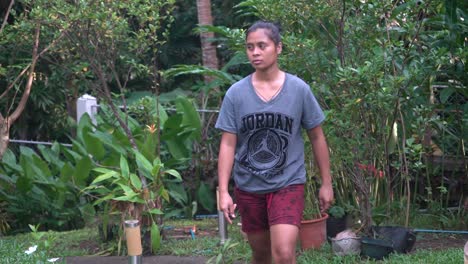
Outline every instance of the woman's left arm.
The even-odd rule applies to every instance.
[[[312,146],[313,154],[321,176],[322,184],[319,193],[320,206],[322,213],[329,209],[334,199],[332,184],[332,179],[330,167],[330,160],[328,148],[327,144],[326,139],[321,126],[320,125],[315,127],[308,130],[307,133]]]

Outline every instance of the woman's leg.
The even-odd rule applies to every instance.
[[[235,195],[242,222],[242,230],[247,233],[248,240],[252,250],[253,264],[260,264],[266,263],[271,264],[272,258],[276,264],[280,264],[284,263],[291,264],[295,264],[295,252],[301,218],[304,205],[303,200],[304,189],[302,185],[292,185],[273,193],[263,194],[255,194],[244,192],[236,188]]]
[[[304,206],[304,201],[303,197],[304,193],[304,189],[303,185],[291,185],[272,194],[268,207],[268,215],[270,228],[271,248],[273,259],[275,264],[292,264],[296,263],[295,254],[297,240],[299,232],[299,228]]]
[[[257,264],[272,264],[270,235],[268,222],[267,201],[265,194],[255,194],[242,191],[236,188],[235,191],[235,197],[242,223],[242,230],[246,233],[252,252],[252,263]]]
[[[299,230],[298,226],[286,224],[275,224],[270,227],[271,241],[271,248],[273,259],[275,264],[292,264],[296,263],[296,254],[295,254],[298,235]]]
[[[267,231],[262,231],[250,233],[247,234],[248,240],[252,250],[252,264],[272,264],[272,257],[270,237],[270,233],[267,229]]]

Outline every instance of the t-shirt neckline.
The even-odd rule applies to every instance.
[[[256,99],[258,101],[262,103],[263,104],[271,104],[278,100],[281,96],[286,88],[287,87],[288,73],[285,72],[285,78],[283,83],[279,90],[279,92],[269,100],[267,101],[263,100],[260,95],[256,92],[252,82],[253,74],[250,74],[248,79],[250,90],[253,95]]]

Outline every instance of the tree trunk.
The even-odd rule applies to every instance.
[[[212,40],[214,37],[214,32],[202,32],[200,36],[201,42],[202,56],[202,60],[203,66],[213,69],[218,69],[218,62],[216,48]],[[211,0],[197,0],[197,5],[198,21],[200,26],[213,25],[213,20],[211,12]],[[208,95],[202,90],[200,90],[200,96],[199,94],[200,104],[201,108],[205,109],[207,105],[208,99]],[[210,83],[214,78],[209,76],[204,76],[205,83]],[[203,112],[202,115],[202,125],[205,121],[205,117]]]
[[[2,158],[8,147],[9,141],[9,131],[12,123],[16,121],[24,110],[32,88],[35,66],[38,59],[39,38],[40,34],[40,24],[36,25],[34,44],[33,46],[32,57],[32,61],[29,70],[28,78],[26,84],[26,86],[19,103],[11,115],[8,111],[4,118],[0,113],[0,159]]]
[[[202,53],[202,60],[203,66],[213,69],[219,69],[219,63],[218,61],[216,47],[213,41],[214,36],[214,32],[202,32],[200,36]],[[213,25],[213,18],[211,12],[211,0],[197,0],[197,6],[198,22],[200,26]],[[207,142],[206,140],[208,136],[208,129],[212,127],[209,123],[215,120],[211,114],[207,117],[205,112],[201,112],[200,116],[202,127],[202,137],[201,146],[196,143],[194,147],[197,152],[204,148],[210,149],[210,146],[203,147],[203,142]],[[209,93],[202,89],[198,97],[200,108],[206,109],[209,101]],[[208,76],[204,76],[205,83],[208,84],[213,81],[213,77]],[[205,160],[212,160],[209,150],[207,153],[208,157],[201,158]],[[216,87],[211,90],[216,92],[219,89]]]
[[[214,38],[214,33],[210,32],[202,32],[200,38],[201,38],[202,58],[203,66],[214,69],[218,69],[218,62],[216,50],[216,46],[209,40]],[[211,0],[197,0],[197,5],[198,19],[199,25],[203,26],[204,25],[213,25],[213,20],[211,12]],[[210,77],[205,77],[205,81],[211,81]]]
[[[7,122],[10,121],[6,118],[0,118],[0,160],[1,160],[8,147],[9,141],[9,130],[10,124]]]

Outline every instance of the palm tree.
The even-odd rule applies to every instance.
[[[202,32],[200,36],[201,40],[202,56],[202,61],[204,66],[213,69],[218,69],[218,62],[216,50],[216,47],[211,40],[215,37],[213,32]],[[211,12],[211,0],[197,0],[197,4],[198,20],[200,26],[213,25],[213,18]],[[210,77],[205,77],[205,81],[211,81]]]
[[[202,30],[200,34],[202,53],[202,62],[204,67],[216,70],[219,68],[216,47],[212,41],[214,37],[214,33],[210,31],[206,31]],[[197,0],[197,10],[199,26],[213,26],[213,19],[211,11],[211,0]],[[199,96],[199,101],[201,109],[206,109],[209,99],[209,90],[201,89]],[[204,111],[201,114],[201,120],[203,129],[202,134],[202,138],[207,138],[208,134],[209,121],[206,120],[213,120],[212,118],[206,117]],[[207,85],[213,81],[214,77],[208,75],[204,75],[204,80]]]
[[[216,50],[216,46],[215,46],[213,41],[214,37],[214,33],[209,31],[201,31],[200,35],[202,52],[202,62],[204,67],[216,70],[219,68]],[[211,12],[211,0],[197,0],[197,9],[199,26],[213,26],[213,18]],[[205,109],[208,102],[209,96],[202,90],[200,90],[199,100],[203,109]],[[208,84],[213,81],[214,78],[210,76],[204,75],[204,79],[206,84]],[[205,120],[204,114],[202,114],[202,124]]]

